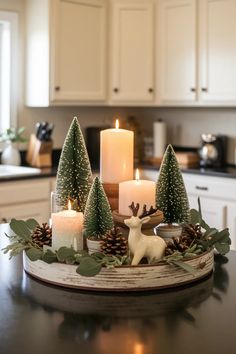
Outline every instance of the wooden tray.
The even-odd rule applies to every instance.
[[[125,266],[116,267],[111,269],[103,268],[100,273],[93,277],[83,277],[76,273],[77,265],[70,265],[59,263],[48,264],[39,260],[40,261],[31,262],[24,252],[23,257],[23,265],[26,272],[34,277],[46,282],[64,287],[88,290],[99,291],[141,291],[165,288],[176,287],[185,284],[191,283],[204,277],[213,271],[214,257],[213,251],[203,254],[191,260],[185,261],[186,263],[191,265],[197,269],[196,274],[193,275],[177,267],[165,264],[151,265]]]

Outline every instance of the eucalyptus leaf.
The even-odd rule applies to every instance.
[[[31,233],[25,221],[21,220],[12,219],[10,223],[10,227],[15,234],[19,236],[23,239],[27,241],[31,239]]]
[[[196,269],[190,265],[185,262],[179,261],[177,261],[173,260],[172,263],[177,266],[181,268],[187,272],[192,273],[190,274],[195,275],[196,273]]]
[[[185,251],[184,258],[195,258],[196,257],[196,253],[192,253],[186,252]]]
[[[49,264],[59,261],[57,259],[57,257],[56,253],[55,253],[48,249],[43,255],[42,258],[43,261]]]
[[[71,265],[75,264],[76,260],[74,256],[70,256],[65,259],[66,264],[70,264]]]
[[[229,231],[227,227],[226,229],[220,231],[214,234],[209,241],[209,243],[211,246],[218,242],[228,244],[228,245],[232,243],[231,242],[229,235]]]
[[[209,230],[210,228],[210,226],[203,220],[202,220],[200,225],[201,225],[202,228],[206,230]]]
[[[43,251],[39,249],[33,248],[29,248],[31,249],[26,250],[26,253],[28,257],[31,261],[36,261],[42,258],[43,254]]]
[[[207,236],[207,238],[211,237],[219,231],[215,228],[210,228],[207,230],[206,231],[204,235],[205,239]]]
[[[197,210],[195,209],[191,209],[190,212],[190,224],[201,224],[202,220],[201,216]]]
[[[26,219],[26,224],[29,229],[34,230],[38,225],[39,227],[39,223],[34,219],[28,219],[27,221]]]
[[[230,251],[230,247],[229,244],[214,243],[216,244],[214,245],[217,251],[222,255],[224,255]]]
[[[72,248],[62,247],[57,251],[57,255],[58,261],[63,262],[65,262],[67,258],[75,255],[76,253],[76,251]]]
[[[100,271],[102,267],[101,264],[97,263],[92,257],[85,257],[83,258],[82,258],[80,263],[76,270],[76,272],[82,276],[91,277],[97,275]]]
[[[100,252],[96,252],[92,254],[92,256],[93,258],[102,259],[105,257],[106,257],[104,253]]]

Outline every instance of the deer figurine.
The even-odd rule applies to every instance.
[[[140,262],[143,257],[147,257],[148,263],[150,263],[155,260],[156,261],[160,260],[163,256],[165,251],[166,246],[166,242],[160,237],[155,235],[151,236],[144,235],[141,231],[142,224],[147,223],[150,219],[150,215],[156,212],[157,209],[155,209],[151,206],[149,210],[146,209],[146,205],[144,205],[142,214],[138,217],[139,204],[134,205],[133,201],[132,204],[128,207],[132,210],[133,216],[129,219],[124,220],[124,222],[130,229],[128,237],[128,244],[130,252],[132,259],[131,265],[136,265]]]

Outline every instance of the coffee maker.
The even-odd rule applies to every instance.
[[[202,134],[201,137],[202,141],[202,145],[200,149],[199,148],[200,162],[200,166],[207,168],[219,168],[224,167],[226,163],[227,145],[227,136],[223,135],[219,135],[211,134],[207,133],[209,134]]]

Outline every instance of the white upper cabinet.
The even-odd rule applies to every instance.
[[[236,105],[236,23],[235,19],[236,9],[236,0],[158,0],[157,16],[158,20],[157,33],[157,84],[158,102],[162,104],[179,105]]]
[[[200,101],[207,102],[229,103],[236,104],[236,0],[200,0],[199,17],[199,52],[200,56],[199,61],[199,74],[200,96]]]
[[[196,2],[191,0],[161,0],[159,4],[157,16],[157,56],[157,64],[158,68],[157,73],[157,96],[159,101],[168,103],[168,101],[181,103],[186,101],[193,102],[196,100],[196,56],[197,52],[196,43]]]
[[[134,1],[130,0],[122,1],[111,0],[111,35],[110,39],[111,49],[111,67],[110,96],[111,100],[117,102],[143,102],[152,101],[154,96],[154,89],[153,85],[154,77],[153,62],[154,64],[153,37],[154,33],[153,20],[153,5],[152,1],[138,0]]]
[[[26,103],[30,106],[48,106],[51,104],[77,104],[89,102],[98,102],[106,100],[106,63],[107,49],[106,44],[107,40],[106,21],[106,0],[27,0],[27,33],[26,54],[27,58]]]

